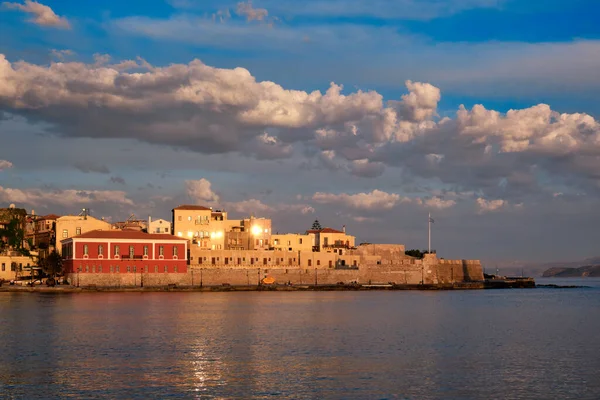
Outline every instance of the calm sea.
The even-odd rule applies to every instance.
[[[538,280],[542,283],[589,284],[590,289],[544,289],[436,292],[259,292],[233,293],[100,293],[55,295],[24,293],[0,293],[0,398],[147,399],[191,398],[388,399],[600,399],[600,280]]]

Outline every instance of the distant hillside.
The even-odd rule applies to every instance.
[[[559,277],[563,278],[572,277],[600,277],[600,265],[586,265],[588,266],[577,267],[579,268],[559,267],[553,267],[548,269],[543,273],[542,277]]]
[[[484,262],[484,267],[487,267],[487,272],[495,273],[495,267],[497,266],[501,275],[512,276],[520,276],[522,272],[526,276],[534,277],[539,276],[567,276],[565,275],[554,275],[568,269],[575,269],[590,267],[600,266],[600,257],[594,257],[583,260],[575,261],[549,262],[541,262],[537,263],[512,261],[503,263],[489,262]],[[571,276],[582,276],[583,271],[578,275],[568,275]],[[570,273],[577,274],[577,270]],[[591,276],[599,276],[597,275],[588,275]],[[549,273],[552,275],[545,275]]]

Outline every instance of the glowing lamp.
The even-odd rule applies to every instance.
[[[251,233],[254,235],[258,235],[262,233],[262,231],[261,227],[257,226],[253,226],[251,229]]]

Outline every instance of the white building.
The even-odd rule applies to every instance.
[[[153,220],[151,216],[148,219],[148,225],[147,232],[151,234],[171,234],[171,222],[163,219],[159,219]]]

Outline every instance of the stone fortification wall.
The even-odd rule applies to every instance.
[[[101,274],[87,273],[73,274],[68,278],[72,284],[83,286],[94,285],[102,287],[130,287],[143,285],[147,287],[166,286],[173,284],[180,286],[210,286],[226,284],[235,286],[256,285],[264,278],[271,277],[279,284],[291,283],[297,285],[330,284],[357,282],[363,284],[389,283],[402,284],[445,284],[457,282],[483,280],[483,274],[479,261],[440,260],[436,263],[423,262],[423,260],[406,260],[413,262],[362,265],[358,268],[341,269],[284,267],[280,268],[227,268],[223,267],[211,268],[198,265],[188,266],[188,273],[168,274],[158,273],[132,274]]]
[[[117,287],[136,286],[166,286],[170,284],[181,286],[209,286],[227,284],[235,286],[256,285],[264,278],[271,277],[279,284],[290,283],[297,285],[332,284],[357,282],[363,284],[389,283],[404,284],[446,284],[458,282],[483,280],[483,272],[480,262],[475,260],[439,260],[435,254],[428,255],[422,260],[406,256],[402,245],[363,245],[354,250],[348,250],[346,254],[336,257],[335,253],[274,252],[252,251],[242,251],[238,252],[195,250],[191,253],[195,255],[186,273],[172,274],[155,273],[139,274],[105,274],[81,273],[78,278],[80,286],[92,285]],[[74,273],[70,279],[71,283],[78,284]],[[199,257],[203,260],[202,264],[198,263]],[[228,258],[228,264],[224,263],[224,258]],[[214,256],[215,264],[211,263]]]

